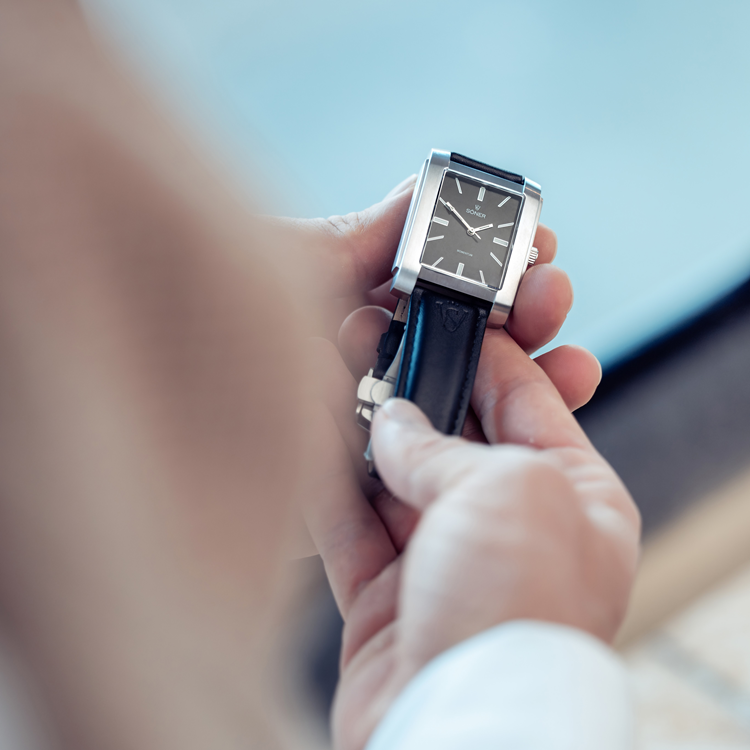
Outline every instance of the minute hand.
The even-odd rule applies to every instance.
[[[446,201],[445,205],[456,217],[466,228],[469,234],[473,235],[475,231],[463,218],[459,213],[452,205],[451,203]]]

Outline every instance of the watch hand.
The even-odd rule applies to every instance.
[[[477,232],[491,227],[491,224],[477,229],[472,228],[463,218],[458,212],[452,205],[451,203],[446,201],[445,204],[449,211],[451,211],[467,229],[467,234],[475,239],[480,240],[481,238],[477,233]]]
[[[453,213],[466,228],[469,234],[473,234],[475,230],[469,225],[452,205],[451,203],[446,201],[445,204],[449,211]]]
[[[481,239],[479,232],[492,227],[492,223],[481,227],[476,228],[469,232],[468,231],[469,235],[474,237],[478,240],[482,240]]]

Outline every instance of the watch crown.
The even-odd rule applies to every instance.
[[[528,262],[529,266],[534,264],[538,258],[539,252],[537,248],[533,247],[532,248],[529,255]]]

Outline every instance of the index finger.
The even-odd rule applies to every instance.
[[[398,191],[376,204],[366,209],[340,216],[310,219],[274,218],[272,222],[290,233],[289,240],[303,249],[308,271],[324,295],[345,296],[371,290],[382,284],[388,279],[404,225],[414,187],[414,177],[397,186]]]

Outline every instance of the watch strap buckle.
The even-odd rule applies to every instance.
[[[363,377],[358,386],[357,395],[358,404],[356,410],[358,424],[368,431],[376,410],[387,400],[392,397],[395,387],[395,380],[385,379],[380,379],[373,377],[373,369],[371,369],[367,376]]]

